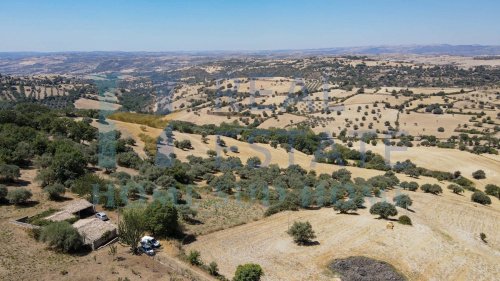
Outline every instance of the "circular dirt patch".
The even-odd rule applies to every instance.
[[[349,258],[335,260],[330,264],[329,268],[340,275],[342,281],[404,281],[407,279],[395,270],[390,264],[365,257],[347,257]]]

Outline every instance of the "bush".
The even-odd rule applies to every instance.
[[[230,151],[234,153],[238,153],[239,151],[238,147],[236,146],[231,146],[230,149]]]
[[[313,239],[316,237],[311,225],[308,221],[304,222],[301,222],[295,221],[288,231],[287,232],[289,235],[293,237],[294,242],[298,244],[299,245],[303,245],[311,242],[311,239]]]
[[[394,200],[396,206],[406,209],[408,209],[408,207],[412,205],[412,201],[410,197],[408,195],[402,194],[397,196],[396,195],[393,199],[393,202]]]
[[[8,194],[8,190],[6,186],[4,185],[0,185],[0,200],[4,199],[7,195]]]
[[[447,188],[451,190],[453,193],[458,194],[462,193],[464,192],[464,188],[461,187],[461,186],[454,184],[449,184]]]
[[[174,146],[180,149],[185,150],[192,149],[192,144],[190,140],[188,140],[176,141],[178,140],[174,141]]]
[[[63,184],[55,183],[57,184],[50,185],[45,187],[45,188],[42,190],[48,194],[50,200],[56,200],[61,198],[61,196],[65,194],[66,189]]]
[[[404,190],[408,189],[410,191],[415,191],[417,190],[419,186],[418,183],[414,182],[415,181],[409,182],[404,181],[406,182],[400,182],[400,187],[404,189]]]
[[[19,188],[11,190],[7,193],[6,199],[12,204],[20,205],[25,203],[32,197],[32,193],[28,190],[24,188]]]
[[[195,250],[191,250],[187,258],[190,263],[190,264],[198,266],[202,265],[203,263],[200,256],[201,256],[200,252]]]
[[[247,159],[246,165],[251,168],[257,168],[261,165],[261,161],[259,157],[255,156]]]
[[[483,205],[487,205],[491,204],[491,200],[488,195],[481,191],[476,191],[472,194],[471,199],[472,201]]]
[[[350,211],[356,211],[358,208],[356,204],[353,200],[339,200],[333,205],[333,209],[336,211],[338,211],[342,214],[346,214]]]
[[[5,181],[10,182],[15,180],[20,177],[20,170],[18,166],[14,165],[0,164],[0,181]]]
[[[260,281],[261,277],[264,273],[260,265],[256,264],[247,264],[243,265],[238,266],[234,276],[233,281]]]
[[[47,226],[43,227],[40,233],[39,239],[44,242],[47,242],[50,247],[56,250],[61,251],[66,253],[76,251],[80,249],[83,244],[83,240],[81,236],[75,228],[68,222],[63,221],[59,222],[52,223]]]
[[[480,235],[480,239],[485,243],[487,243],[486,237],[487,239],[487,237],[485,233],[481,232]]]
[[[412,221],[411,220],[408,216],[404,215],[403,215],[398,218],[398,222],[404,225],[412,225]]]
[[[398,213],[394,205],[387,202],[376,202],[370,209],[370,214],[379,215],[380,218],[386,219],[390,216],[396,216]]]
[[[493,196],[500,199],[500,187],[492,184],[487,184],[485,188],[485,193],[489,195]]]
[[[453,180],[453,182],[463,187],[471,187],[475,184],[472,181],[462,176],[459,176],[459,177]]]
[[[344,168],[338,170],[333,172],[332,174],[332,178],[337,180],[341,182],[348,182],[351,178],[351,172]]]
[[[430,193],[436,195],[440,193],[442,193],[442,188],[437,184],[425,184],[420,187],[422,191],[424,191],[426,193]]]
[[[473,171],[472,175],[474,179],[485,179],[486,177],[485,172],[482,170],[478,170],[474,172]]]
[[[148,230],[152,232],[152,234],[160,237],[171,236],[179,231],[178,214],[177,210],[173,204],[169,202],[164,203],[159,200],[155,200],[150,204],[147,207],[145,211],[146,223]]]
[[[218,276],[219,274],[218,270],[219,272],[218,266],[216,262],[212,261],[209,265],[208,268],[208,272],[213,276]]]

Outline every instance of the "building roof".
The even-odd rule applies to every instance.
[[[77,221],[73,225],[77,230],[84,238],[84,243],[89,244],[103,237],[106,232],[111,232],[116,230],[118,228],[114,224],[107,222],[101,220],[97,218],[90,218],[88,219],[82,219]]]
[[[74,200],[65,206],[64,205],[63,209],[45,218],[48,220],[53,221],[61,221],[69,219],[75,217],[75,214],[88,208],[93,207],[93,204],[92,204],[86,200],[82,199],[78,200]]]
[[[75,200],[68,204],[63,208],[63,210],[69,213],[73,214],[91,207],[93,207],[93,204],[84,199],[79,199],[81,200]]]

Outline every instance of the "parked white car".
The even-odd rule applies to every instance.
[[[103,212],[99,212],[95,214],[95,217],[101,219],[99,220],[105,221],[109,220],[109,219],[105,213]]]
[[[140,251],[150,256],[156,255],[153,247],[149,244],[145,243],[141,243],[141,246],[139,248]]]
[[[143,236],[141,240],[141,244],[148,244],[152,246],[153,247],[157,248],[161,246],[159,241],[157,241],[154,237],[148,236]]]

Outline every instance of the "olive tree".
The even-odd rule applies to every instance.
[[[396,206],[406,209],[408,209],[408,207],[412,205],[413,201],[412,200],[408,195],[404,194],[401,194],[394,197],[393,200],[394,201]]]
[[[472,194],[471,199],[472,201],[483,205],[487,205],[491,204],[491,200],[488,195],[481,191],[476,191]]]
[[[295,243],[299,245],[303,245],[309,243],[310,243],[311,239],[313,239],[316,237],[311,225],[308,221],[304,222],[301,222],[295,221],[288,231],[286,232],[291,236],[292,236]]]
[[[146,223],[145,210],[143,206],[134,205],[123,209],[122,214],[122,218],[118,225],[119,238],[121,242],[125,244],[130,246],[132,253],[137,254],[138,252],[138,245],[141,239],[144,235],[147,227]]]
[[[16,189],[10,190],[7,195],[6,198],[11,204],[15,204],[18,205],[26,203],[32,196],[32,192],[24,188],[18,188]]]
[[[60,222],[55,222],[48,225],[42,228],[41,232],[39,237],[40,241],[47,242],[50,247],[56,250],[61,251],[66,253],[76,251],[80,249],[83,244],[83,240],[81,236],[75,228],[69,223],[65,221]]]
[[[249,264],[239,265],[237,268],[233,281],[260,281],[262,276],[264,275],[264,273],[260,265],[251,263]]]
[[[379,215],[380,218],[386,219],[390,216],[396,216],[398,213],[394,205],[390,203],[386,202],[376,202],[370,209],[370,214]]]

